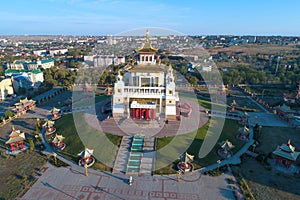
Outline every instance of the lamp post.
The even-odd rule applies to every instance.
[[[53,154],[54,160],[54,162],[57,167],[57,154],[55,153]]]
[[[177,176],[178,180],[177,178],[178,182],[179,184],[180,182],[180,177],[181,179],[180,175],[181,177],[181,171],[179,169],[178,174],[178,178]]]
[[[262,126],[260,124],[259,127],[259,138],[260,138]]]
[[[253,153],[255,150],[256,145],[254,144],[252,145],[253,149]]]
[[[219,160],[217,162],[218,166],[218,170],[220,173],[220,165],[221,161]]]
[[[85,172],[86,176],[88,176],[88,167],[86,163],[84,164]]]

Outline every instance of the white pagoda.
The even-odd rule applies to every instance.
[[[219,144],[221,148],[218,151],[219,156],[221,156],[223,158],[228,158],[232,156],[231,148],[232,150],[235,146],[228,140],[225,141],[221,141],[223,142],[217,143]]]
[[[54,121],[49,120],[47,121],[43,124],[43,126],[45,130],[46,135],[49,135],[55,132],[56,130],[55,126],[54,125]]]
[[[82,166],[86,167],[85,166],[89,167],[93,165],[95,161],[95,160],[92,155],[94,150],[92,149],[85,148],[85,149],[78,154],[79,157],[80,155],[81,159],[80,159],[78,164],[81,166]]]
[[[53,107],[54,108],[49,111],[51,114],[51,119],[54,120],[59,119],[61,117],[60,110],[60,109]]]
[[[53,147],[59,150],[63,150],[66,146],[66,144],[61,141],[66,138],[61,135],[56,134],[52,141],[52,143],[51,141]]]

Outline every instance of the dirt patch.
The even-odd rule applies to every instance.
[[[300,199],[300,192],[299,188],[300,180],[300,174],[285,174],[270,167],[262,164],[253,158],[246,156],[242,161],[241,167],[233,166],[233,171],[237,174],[241,174],[251,189],[254,195],[258,199],[273,199],[271,200],[280,199]],[[294,128],[274,127],[262,127],[262,133],[260,139],[261,143],[255,149],[256,153],[267,155],[271,155],[278,145],[285,143],[290,139],[293,146],[295,146],[298,151],[300,150],[300,141],[299,134]],[[300,165],[300,159],[299,159],[294,163],[299,169]]]
[[[300,193],[299,188],[300,180],[299,176],[291,175],[286,175],[278,171],[274,170],[270,170],[266,169],[263,165],[254,159],[255,158],[246,157],[243,161],[240,167],[234,166],[232,168],[233,172],[241,174],[251,189],[256,199],[262,199],[260,200],[269,199],[275,200],[286,199],[295,200],[300,198]]]
[[[12,156],[5,156],[5,152],[7,148],[5,144],[8,138],[8,135],[11,131],[12,126],[14,126],[16,130],[20,130],[26,133],[26,138],[31,137],[35,130],[36,124],[36,119],[17,119],[7,124],[1,128],[0,135],[0,150],[1,154],[0,159],[0,199],[15,199],[18,195],[27,190],[30,186],[36,179],[36,171],[46,163],[45,157],[38,152],[28,150],[17,155],[16,157]]]
[[[258,153],[262,153],[266,155],[267,155],[275,150],[278,145],[281,145],[288,142],[289,138],[291,142],[291,143],[296,149],[296,151],[300,151],[300,142],[299,131],[297,132],[296,128],[278,127],[263,127],[262,129],[262,133],[260,137],[261,144],[257,146],[256,151]],[[300,159],[299,156],[295,164],[299,166],[300,164]]]

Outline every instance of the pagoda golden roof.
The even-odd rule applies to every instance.
[[[290,142],[289,140],[287,144],[282,144],[281,146],[277,146],[277,147],[273,152],[273,154],[287,159],[289,160],[296,161],[297,158],[300,154],[300,152],[296,152],[294,147],[290,144]]]
[[[19,130],[18,132],[16,131],[11,133],[14,133],[9,135],[9,140],[5,142],[5,144],[9,144],[17,142],[24,141],[26,139],[25,134],[23,131],[22,134]]]
[[[151,72],[155,73],[160,72],[164,72],[165,70],[165,66],[163,65],[140,65],[142,64],[135,66],[129,71],[132,72],[144,72],[146,73]]]
[[[64,138],[65,139],[66,138],[61,135],[57,135],[57,133],[55,137],[52,141],[54,143],[62,142]]]
[[[149,40],[149,34],[147,29],[146,34],[146,40],[142,47],[138,49],[136,49],[136,52],[141,53],[152,54],[156,53],[158,49],[153,47],[152,46]]]

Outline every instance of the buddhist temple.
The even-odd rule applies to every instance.
[[[232,156],[231,148],[232,150],[234,147],[234,145],[228,140],[224,141],[221,142],[217,144],[219,144],[221,148],[218,151],[219,156],[223,157],[224,158],[228,158]]]
[[[61,141],[66,138],[61,135],[58,135],[56,134],[51,143],[52,143],[52,146],[59,150],[63,150],[64,149],[66,145]]]
[[[56,129],[54,125],[54,121],[49,120],[44,123],[46,124],[43,124],[43,126],[45,130],[46,135],[48,135],[53,133],[57,130]]]
[[[14,126],[13,128],[12,126],[12,130],[10,134],[9,133],[9,137],[8,141],[5,142],[6,145],[10,145],[10,149],[11,153],[14,153],[15,151],[22,150],[20,151],[24,150],[24,141],[26,140],[25,133],[20,131],[21,130],[15,130]]]
[[[54,108],[49,111],[51,114],[51,119],[54,120],[55,120],[61,117],[60,110],[61,109],[58,109],[54,107],[52,107]]]
[[[93,165],[95,161],[95,160],[92,155],[94,150],[92,149],[85,148],[85,149],[78,154],[79,157],[80,155],[81,159],[80,159],[78,164],[81,166],[82,166],[86,167],[85,166],[89,167]]]
[[[245,125],[244,127],[240,127],[239,130],[239,134],[237,135],[237,139],[244,141],[248,141],[249,139],[249,128]]]
[[[249,113],[245,112],[244,113],[241,117],[239,123],[243,125],[247,125],[248,123],[248,114]]]
[[[295,151],[295,147],[291,145],[290,140],[286,143],[288,144],[282,144],[282,145],[277,147],[275,151],[273,151],[273,154],[276,155],[276,163],[277,165],[282,164],[287,168],[291,168],[290,167],[294,161],[295,162],[300,153]]]
[[[175,90],[175,84],[172,66],[170,64],[169,66],[156,62],[156,53],[158,49],[152,47],[149,40],[149,35],[147,30],[146,35],[146,40],[142,47],[136,51],[139,55],[139,60],[136,62],[137,64],[127,68],[123,76],[119,73],[115,84],[114,85],[112,108],[113,117],[124,117],[141,120],[154,120],[159,117],[171,120],[175,120],[178,114],[176,108],[177,103],[179,100],[178,94]]]
[[[180,171],[184,172],[191,171],[193,167],[192,164],[192,163],[194,160],[194,156],[189,154],[186,152],[180,155],[180,161],[177,166]]]
[[[17,112],[20,112],[28,110],[31,108],[35,105],[35,101],[33,100],[29,100],[26,98],[24,99],[20,99],[19,102],[14,104],[15,108],[13,110]]]

